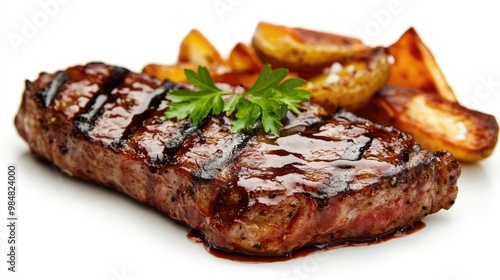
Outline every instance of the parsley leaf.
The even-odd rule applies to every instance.
[[[299,103],[309,101],[310,92],[300,88],[305,81],[296,77],[284,80],[289,71],[281,67],[272,71],[270,65],[266,64],[252,87],[242,93],[227,92],[217,87],[206,67],[198,66],[198,72],[185,68],[185,76],[199,91],[177,90],[168,94],[169,103],[165,115],[165,119],[175,119],[179,120],[189,118],[195,126],[210,115],[216,115],[224,112],[228,116],[234,115],[235,119],[231,124],[231,131],[235,133],[252,129],[259,120],[265,132],[278,136],[282,125],[281,121],[286,115],[288,111],[298,114],[302,108]]]

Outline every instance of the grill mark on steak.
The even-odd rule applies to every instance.
[[[49,107],[61,89],[69,79],[68,75],[62,71],[58,71],[53,78],[49,84],[44,90],[37,93],[36,95],[39,97],[40,101],[46,108]]]
[[[143,111],[136,114],[132,117],[128,126],[126,126],[119,140],[111,143],[111,147],[118,148],[123,147],[123,146],[129,138],[130,135],[140,128],[144,126],[144,122],[151,117],[151,116],[158,108],[160,104],[165,98],[166,95],[171,91],[180,87],[181,86],[170,81],[164,81],[161,86],[146,96],[145,100],[140,100],[137,102],[148,105],[142,110]]]
[[[106,81],[94,98],[89,104],[75,119],[75,126],[78,131],[85,137],[89,140],[91,138],[89,133],[94,128],[95,122],[103,111],[102,109],[104,105],[108,102],[113,102],[110,99],[111,92],[122,83],[125,77],[129,72],[129,70],[121,67],[114,67],[110,76]]]
[[[373,139],[364,135],[360,135],[359,137],[352,140],[353,144],[347,148],[343,155],[341,157],[342,160],[356,161],[362,158],[363,155],[365,150],[371,145],[372,140]]]
[[[337,195],[339,193],[349,190],[350,183],[353,179],[351,175],[352,171],[355,166],[348,160],[337,160],[335,163],[337,168],[335,173],[330,177],[320,189],[318,193],[320,197],[325,197],[325,198]]]
[[[173,164],[173,160],[180,148],[183,144],[191,135],[199,130],[199,127],[204,127],[206,121],[202,122],[199,126],[194,126],[191,121],[187,120],[182,122],[182,123],[171,135],[165,142],[164,147],[162,154],[157,157],[157,163],[162,164],[166,164],[171,165]]]
[[[102,112],[102,108],[109,98],[107,94],[100,94],[93,100],[92,104],[87,112],[81,115],[77,116],[76,121],[76,127],[82,134],[88,138],[90,138],[89,133],[93,127],[95,122],[98,117],[100,112]]]
[[[247,145],[250,139],[252,139],[260,129],[256,128],[248,133],[241,133],[235,134],[219,151],[218,149],[213,158],[194,172],[194,177],[199,180],[211,180],[215,178],[221,171],[225,167],[235,160],[235,159]]]
[[[334,172],[327,182],[319,191],[320,196],[324,195],[328,197],[334,196],[341,192],[348,190],[350,186],[350,182],[354,180],[351,175],[352,169],[356,166],[351,162],[360,160],[364,154],[365,150],[371,145],[372,138],[368,137],[364,135],[360,135],[359,137],[352,140],[353,144],[347,148],[340,158],[334,163],[337,164],[337,172]]]

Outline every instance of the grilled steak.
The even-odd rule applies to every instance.
[[[410,136],[392,128],[380,126],[342,111],[327,116],[316,105],[306,104],[307,110],[297,116],[289,114],[279,137],[267,134],[257,127],[251,132],[235,134],[229,133],[231,119],[221,115],[207,119],[196,127],[189,121],[171,121],[162,119],[168,103],[165,98],[169,91],[183,86],[101,63],[89,63],[52,74],[42,73],[35,82],[27,81],[22,103],[15,121],[19,133],[28,143],[33,153],[52,162],[68,175],[86,179],[113,188],[155,208],[174,219],[202,232],[211,246],[224,250],[261,255],[286,255],[303,246],[309,245],[372,239],[409,227],[427,215],[452,206],[457,194],[456,182],[460,173],[460,166],[449,152],[425,152]]]

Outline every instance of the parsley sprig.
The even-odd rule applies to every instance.
[[[170,100],[165,115],[165,119],[175,119],[179,120],[189,118],[195,126],[210,115],[215,115],[225,112],[228,117],[234,114],[235,119],[231,123],[231,132],[235,133],[252,129],[259,119],[265,132],[278,136],[281,125],[281,121],[286,115],[288,111],[298,114],[301,109],[300,102],[309,101],[310,92],[301,88],[305,80],[298,78],[292,78],[284,80],[289,70],[282,68],[276,69],[272,71],[270,65],[265,64],[254,85],[242,93],[228,92],[217,87],[205,66],[198,66],[198,72],[188,69],[184,70],[187,78],[199,91],[177,90],[167,94]]]

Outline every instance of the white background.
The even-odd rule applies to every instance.
[[[1,161],[0,170],[4,183],[0,190],[1,236],[0,279],[78,279],[135,280],[192,278],[241,279],[432,279],[440,280],[500,279],[499,264],[500,240],[499,236],[500,192],[498,169],[500,158],[498,150],[488,159],[476,164],[464,165],[457,202],[451,209],[425,218],[426,227],[411,235],[376,245],[338,249],[285,262],[257,264],[241,263],[215,257],[206,252],[202,246],[186,239],[187,230],[156,211],[115,192],[61,175],[55,168],[34,158],[14,129],[13,119],[20,102],[25,79],[35,80],[41,71],[51,72],[91,61],[101,61],[139,71],[148,63],[175,63],[180,41],[190,29],[197,28],[226,56],[237,41],[249,42],[257,22],[264,21],[327,31],[361,37],[371,44],[387,45],[393,42],[410,26],[414,26],[434,54],[461,102],[475,109],[499,116],[498,110],[500,87],[500,44],[498,38],[500,18],[494,1],[359,1],[272,1],[228,0],[180,1],[60,1],[41,0],[37,1],[2,1],[0,5],[0,87]],[[16,164],[18,172],[18,189],[17,273],[7,271],[6,173],[8,164]],[[58,3],[48,9],[39,3]]]

